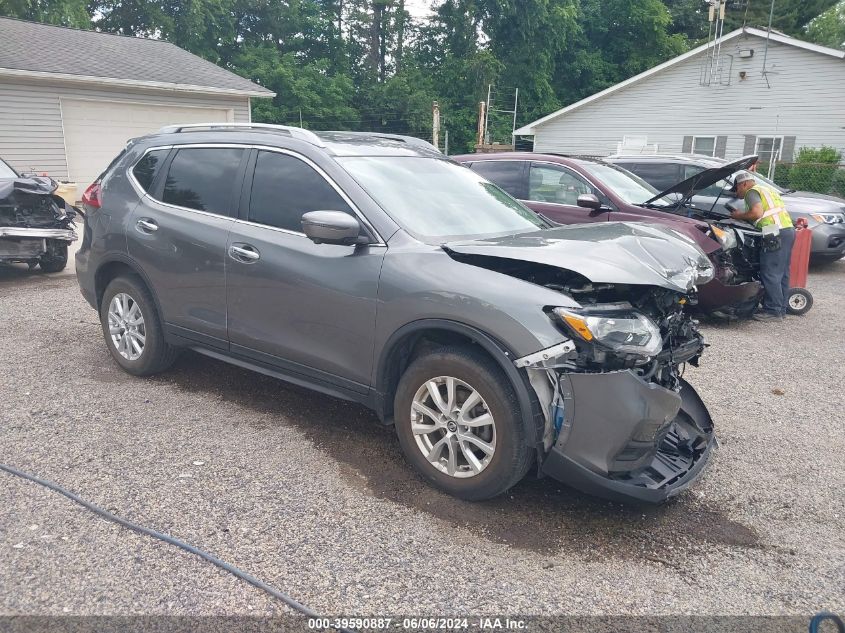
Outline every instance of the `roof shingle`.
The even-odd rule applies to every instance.
[[[198,90],[207,89],[272,97],[273,92],[165,41],[81,30],[0,17],[0,69],[97,78],[108,80],[177,85],[183,88],[194,87]]]

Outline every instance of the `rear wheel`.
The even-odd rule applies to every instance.
[[[789,314],[796,315],[802,315],[808,312],[813,307],[813,298],[810,292],[803,288],[790,288],[787,300],[787,310]]]
[[[47,252],[39,258],[38,263],[42,271],[46,273],[55,273],[64,270],[67,264],[68,258],[68,243],[63,241],[53,240],[47,240]]]
[[[128,373],[140,376],[151,375],[166,370],[175,360],[179,349],[168,344],[164,338],[164,333],[150,292],[138,278],[130,276],[116,278],[109,283],[104,293],[100,309],[100,320],[108,349],[115,361]]]
[[[513,486],[525,475],[531,464],[532,450],[526,445],[524,431],[515,395],[509,382],[492,359],[469,349],[459,348],[444,348],[416,358],[401,377],[395,396],[394,410],[396,429],[405,457],[426,480],[448,493],[467,500],[483,500],[499,495]]]

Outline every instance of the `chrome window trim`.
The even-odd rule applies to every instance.
[[[284,148],[246,143],[191,143],[187,144],[173,144],[156,146],[147,148],[139,158],[127,168],[126,174],[138,194],[142,197],[146,197],[158,204],[177,210],[231,220],[236,223],[253,226],[302,237],[309,239],[303,232],[293,231],[216,213],[171,204],[155,198],[143,189],[135,177],[133,171],[135,167],[150,151],[161,150],[203,148],[233,148],[254,149],[261,151],[270,151],[291,156],[302,161],[317,172],[349,206],[356,218],[375,236],[377,241],[368,245],[386,247],[386,243],[384,239],[338,184],[320,167],[309,158],[297,152]]]

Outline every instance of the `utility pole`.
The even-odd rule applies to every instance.
[[[479,147],[484,143],[485,128],[486,116],[486,102],[482,100],[479,104],[479,113],[477,133],[476,146]]]
[[[432,144],[439,149],[440,116],[440,112],[439,103],[435,100],[432,105],[433,126],[432,127]]]
[[[398,74],[401,72],[402,68],[404,45],[405,33],[405,0],[399,0],[397,10],[397,44],[395,54],[395,73]]]
[[[444,132],[444,155],[449,156],[449,131],[447,127]]]
[[[485,108],[484,131],[483,143],[489,143],[489,115],[491,104],[492,88],[492,84],[488,84],[488,94]]]

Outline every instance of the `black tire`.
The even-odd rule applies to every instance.
[[[807,313],[813,306],[813,296],[809,291],[803,288],[790,288],[787,298],[787,313],[794,315],[802,315]]]
[[[525,432],[514,391],[509,381],[494,361],[485,355],[466,347],[437,349],[415,359],[401,377],[394,398],[394,415],[397,434],[405,457],[423,478],[438,488],[454,496],[471,501],[485,500],[504,493],[523,478],[532,464],[533,451],[526,443]],[[495,422],[495,449],[489,462],[481,472],[466,478],[459,478],[437,469],[423,454],[411,429],[411,407],[416,394],[429,380],[444,376],[456,378],[470,386],[481,396]]]
[[[138,376],[147,376],[162,372],[171,366],[176,359],[179,349],[169,344],[165,340],[162,325],[152,295],[140,278],[133,276],[122,276],[114,279],[107,286],[103,296],[100,308],[100,319],[105,341],[111,355],[121,368],[128,373]],[[121,355],[109,332],[108,311],[113,298],[120,293],[125,293],[137,304],[143,317],[145,341],[139,357],[131,360]]]
[[[47,240],[47,252],[39,258],[38,262],[41,270],[45,273],[55,273],[60,272],[65,269],[68,259],[68,243],[63,241],[53,240]]]

